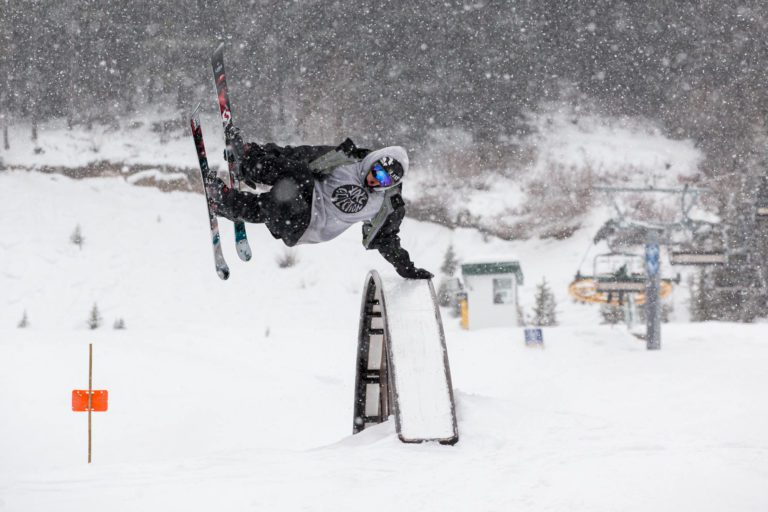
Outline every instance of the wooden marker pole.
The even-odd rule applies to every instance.
[[[108,390],[93,390],[93,345],[89,343],[89,349],[88,390],[82,390],[76,389],[72,391],[72,410],[76,412],[88,412],[88,463],[92,463],[92,412],[104,412],[108,410]]]
[[[92,400],[93,396],[92,389],[92,381],[93,359],[93,353],[92,342],[89,346],[89,376],[88,399],[88,463],[91,464],[92,454]]]

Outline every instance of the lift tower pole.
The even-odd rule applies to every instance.
[[[661,320],[660,287],[660,265],[659,230],[651,229],[648,232],[648,239],[645,248],[646,286],[646,300],[645,304],[646,324],[646,346],[648,350],[659,350],[661,347],[661,334],[660,332]]]

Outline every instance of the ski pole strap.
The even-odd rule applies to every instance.
[[[350,138],[347,138],[333,150],[326,152],[308,163],[309,169],[318,177],[323,178],[329,174],[337,167],[344,165],[361,161],[370,151],[366,149],[358,148]]]
[[[321,175],[325,175],[329,174],[337,167],[343,165],[357,162],[358,160],[345,154],[341,151],[337,150],[333,150],[322,155],[308,163],[310,170]]]

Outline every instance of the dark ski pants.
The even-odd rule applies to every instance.
[[[220,214],[231,219],[238,219],[253,223],[264,223],[275,238],[282,239],[286,245],[291,246],[296,244],[310,223],[312,202],[314,187],[314,177],[305,163],[264,155],[255,158],[252,156],[244,161],[242,167],[244,181],[271,185],[271,189],[265,193],[255,194],[233,190],[228,190],[223,199],[223,207]]]

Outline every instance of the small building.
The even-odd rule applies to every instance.
[[[523,275],[519,262],[515,260],[504,258],[489,259],[468,261],[461,265],[462,274],[466,296],[466,300],[462,312],[462,327],[469,329],[476,329],[488,327],[503,327],[519,325],[518,286],[523,285]]]

